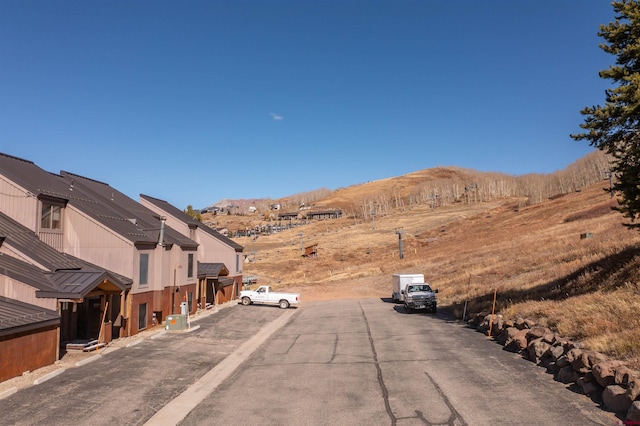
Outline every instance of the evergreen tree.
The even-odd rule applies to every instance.
[[[636,0],[612,1],[615,16],[614,21],[606,25],[601,25],[597,34],[607,42],[599,45],[605,52],[616,56],[616,64],[598,73],[601,78],[610,80],[616,86],[605,91],[605,104],[584,108],[581,112],[586,118],[580,126],[585,132],[570,136],[576,140],[586,140],[593,146],[612,155],[612,172],[616,178],[613,188],[620,196],[618,210],[632,221],[627,226],[638,228],[640,223],[633,223],[640,218],[640,31],[640,3]]]

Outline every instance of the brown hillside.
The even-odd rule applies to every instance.
[[[246,237],[235,239],[244,246],[249,262],[244,265],[244,275],[257,275],[260,284],[268,284],[301,292],[303,301],[340,297],[389,297],[391,293],[390,275],[399,272],[421,272],[439,292],[439,305],[461,316],[463,303],[468,299],[468,312],[490,311],[494,289],[497,289],[497,310],[511,317],[525,316],[546,324],[568,337],[584,341],[586,346],[629,361],[632,365],[640,366],[640,291],[636,272],[640,266],[638,233],[621,225],[622,215],[611,210],[612,202],[603,182],[542,203],[524,207],[521,199],[512,198],[487,202],[460,202],[436,208],[423,204],[394,208],[372,218],[354,217],[346,206],[359,198],[402,188],[443,173],[464,181],[464,171],[438,169],[341,189],[316,204],[344,208],[346,215],[340,219],[320,221],[275,234],[259,236],[256,240]],[[230,222],[237,220],[248,226],[264,221],[260,217],[234,216],[216,219]],[[317,258],[302,258],[300,248],[318,244]],[[401,231],[404,259],[399,259],[399,235]]]
[[[462,169],[452,168],[441,168],[436,168],[423,170],[397,177],[382,179],[335,190],[331,195],[316,202],[316,206],[340,208],[348,212],[357,207],[357,203],[367,200],[373,200],[382,194],[397,194],[401,197],[406,198],[410,195],[417,192],[422,184],[439,180],[451,180],[472,182],[472,173]]]

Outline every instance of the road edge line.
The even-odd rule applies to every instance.
[[[260,345],[276,331],[287,323],[298,310],[290,310],[264,327],[255,335],[241,345],[201,378],[157,412],[146,422],[144,426],[157,426],[176,425],[182,420],[201,402],[208,396],[248,358]]]

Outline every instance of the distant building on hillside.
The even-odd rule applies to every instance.
[[[342,210],[320,210],[318,211],[310,211],[306,213],[306,217],[309,219],[323,220],[326,219],[336,219],[342,217]]]

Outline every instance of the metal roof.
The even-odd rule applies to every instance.
[[[33,305],[0,296],[0,336],[2,336],[58,324],[60,323],[60,318],[56,312]]]
[[[229,272],[224,263],[204,263],[198,262],[197,269],[197,277],[200,278],[211,277],[226,276]]]
[[[50,281],[45,275],[45,271],[24,261],[8,255],[0,253],[0,274],[11,278],[15,280],[28,285],[42,291],[57,291],[58,289],[55,284]]]
[[[196,220],[183,211],[177,208],[164,200],[141,194],[140,197],[161,209],[180,221],[191,227],[196,227],[227,245],[231,247],[237,252],[243,252],[244,247],[227,237],[226,237],[215,230],[199,221]]]
[[[37,292],[38,297],[62,297],[74,299],[82,298],[97,287],[108,282],[123,291],[130,287],[130,285],[125,285],[111,273],[103,270],[60,270],[46,274],[51,276],[48,278],[59,288],[59,292]]]
[[[132,280],[123,276],[96,266],[70,255],[59,252],[39,239],[32,231],[0,212],[0,236],[3,240],[3,244],[7,246],[17,254],[22,259],[4,254],[0,254],[0,273],[38,289],[37,296],[42,297],[75,298],[83,297],[106,279],[118,288],[124,290],[131,287]],[[43,269],[29,262],[41,265]]]
[[[82,190],[76,183],[77,178],[71,177],[67,180],[63,176],[50,173],[42,169],[30,161],[0,153],[0,174],[7,176],[10,180],[22,186],[36,197],[53,197],[64,201],[93,218],[107,227],[130,241],[137,243],[143,242],[152,243],[157,242],[157,236],[151,235],[138,227],[126,217],[121,216],[115,211],[97,200],[91,195]]]
[[[61,175],[65,177],[68,181],[73,181],[75,186],[79,187],[93,198],[113,212],[113,214],[126,219],[127,222],[136,224],[139,230],[149,236],[151,242],[159,242],[161,222],[159,217],[156,213],[149,209],[105,183],[64,171],[61,171]],[[178,232],[170,227],[165,225],[163,244],[175,244],[184,249],[189,250],[193,250],[197,249],[198,244],[194,241]]]
[[[29,191],[36,197],[40,195],[46,195],[64,200],[68,200],[74,196],[77,198],[78,194],[74,194],[68,184],[57,175],[52,174],[36,166],[33,162],[5,154],[0,153],[0,173],[6,176]]]
[[[35,297],[50,298],[79,299],[84,297],[103,283],[108,282],[120,290],[125,290],[131,287],[131,281],[127,282],[115,274],[102,270],[66,270],[44,271],[35,266],[21,260],[5,254],[0,254],[0,274],[8,277],[37,289]]]
[[[83,262],[72,256],[64,254],[43,242],[38,238],[36,234],[0,211],[0,237],[4,237],[6,244],[10,245],[17,251],[24,254],[25,256],[49,270],[75,268],[82,267]]]

